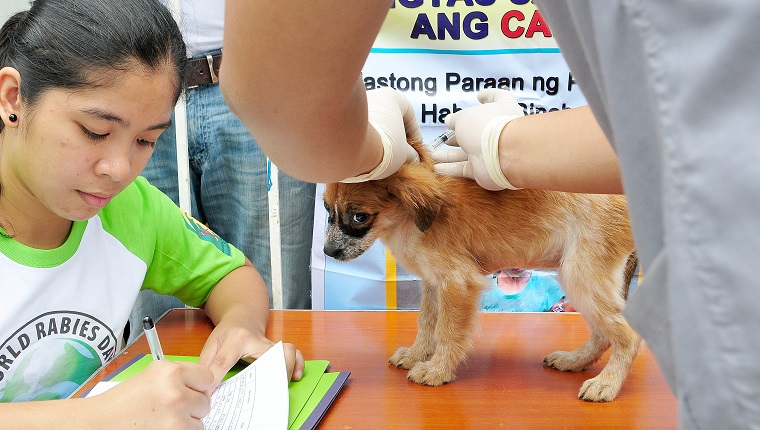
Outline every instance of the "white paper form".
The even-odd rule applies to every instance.
[[[289,406],[289,399],[287,373],[282,342],[279,342],[236,375],[220,383],[212,395],[210,414],[202,419],[205,430],[233,430],[264,429],[268,430],[287,429]],[[112,381],[100,381],[86,396],[91,397],[108,390],[119,383]]]
[[[220,384],[212,395],[211,412],[202,420],[205,430],[287,429],[289,404],[287,373],[282,342],[279,342],[236,375]]]

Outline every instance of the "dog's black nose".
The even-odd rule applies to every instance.
[[[338,259],[343,255],[343,251],[342,248],[325,244],[323,248],[323,252],[328,256]]]

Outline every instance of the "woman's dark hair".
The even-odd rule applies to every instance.
[[[35,0],[29,10],[15,14],[0,28],[0,68],[9,66],[18,70],[21,76],[20,97],[29,105],[34,105],[43,91],[54,88],[76,89],[106,84],[117,75],[108,72],[128,69],[137,62],[152,70],[157,70],[167,65],[176,67],[176,98],[185,87],[187,68],[186,50],[181,33],[170,12],[157,0]],[[0,132],[4,125],[0,121]]]

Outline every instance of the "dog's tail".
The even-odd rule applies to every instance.
[[[636,250],[634,250],[628,257],[625,268],[624,275],[623,298],[627,301],[629,290],[630,285],[633,278],[636,275],[639,263]]]

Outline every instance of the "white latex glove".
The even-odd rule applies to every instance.
[[[455,131],[455,135],[445,142],[448,146],[458,146],[452,149],[441,149],[432,154],[436,163],[435,170],[440,173],[452,176],[465,177],[476,180],[479,185],[488,190],[496,191],[506,189],[515,190],[519,188],[513,186],[504,175],[500,167],[498,148],[500,135],[503,129],[511,120],[524,116],[523,111],[509,91],[496,89],[480,90],[477,97],[481,104],[463,109],[446,117],[445,123],[448,128]]]
[[[383,179],[393,174],[407,161],[419,162],[419,155],[415,149],[406,142],[408,138],[413,137],[421,141],[422,136],[414,110],[407,98],[392,88],[384,87],[378,89],[367,91],[368,111],[369,124],[374,127],[381,137],[384,151],[381,163],[374,169],[368,173],[345,179],[340,182],[349,183],[362,182],[375,179]]]

